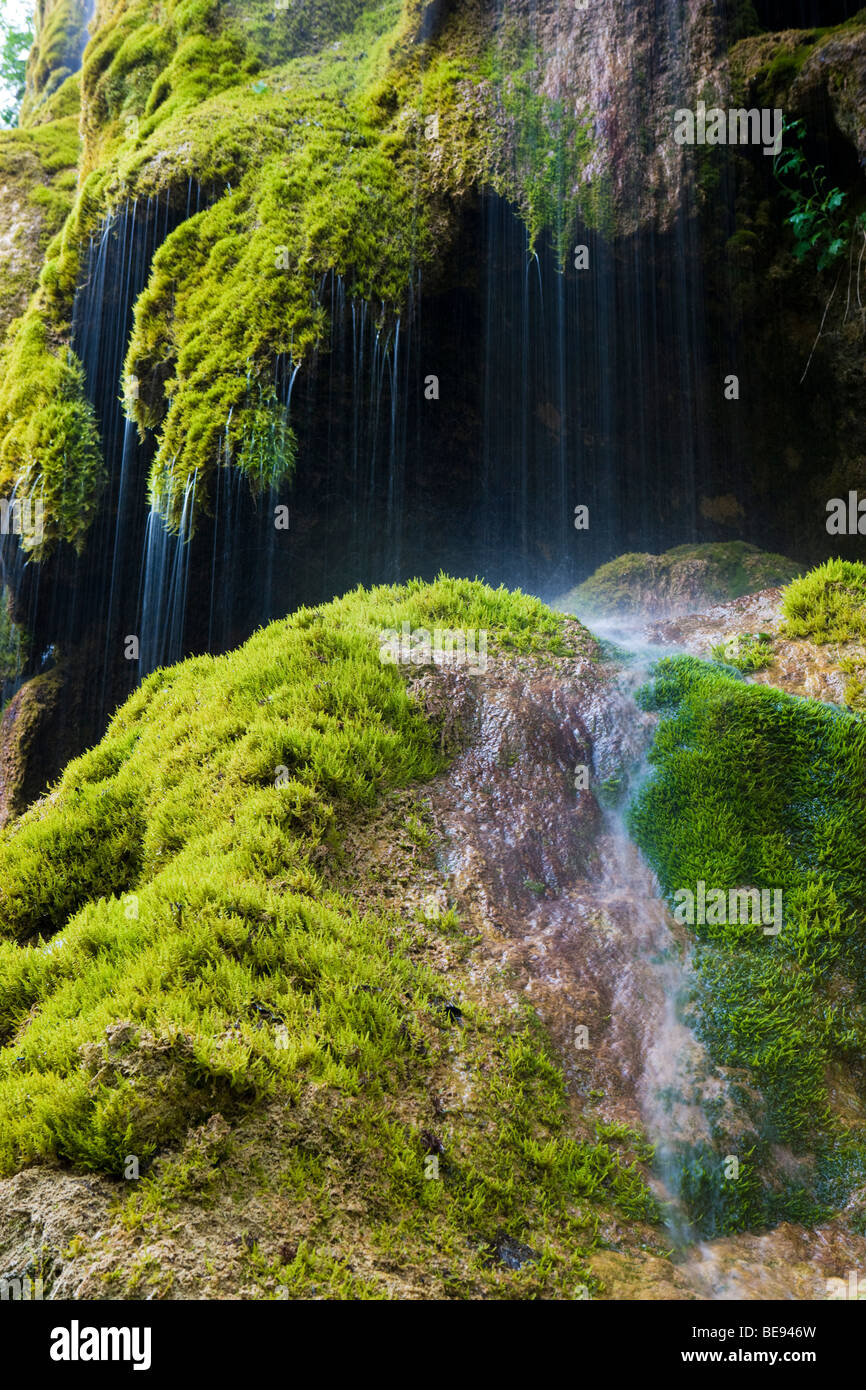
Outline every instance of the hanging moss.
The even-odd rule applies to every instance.
[[[131,414],[158,441],[150,494],[165,502],[167,524],[178,527],[183,497],[196,478],[196,507],[207,506],[210,476],[224,452],[257,483],[273,482],[291,468],[294,454],[286,422],[262,416],[262,397],[279,354],[297,364],[326,341],[327,314],[316,301],[317,285],[329,270],[343,276],[349,293],[370,303],[383,330],[401,314],[415,269],[423,266],[428,283],[445,271],[453,223],[452,200],[474,187],[490,185],[521,208],[532,240],[548,227],[563,252],[576,210],[578,176],[589,149],[587,135],[565,108],[538,94],[536,60],[526,19],[498,32],[481,0],[473,0],[430,23],[429,7],[414,0],[298,4],[282,12],[263,0],[236,5],[204,0],[164,0],[159,18],[151,5],[133,0],[98,25],[85,54],[81,82],[84,143],[78,197],[42,272],[40,292],[28,310],[27,365],[40,399],[53,394],[59,350],[68,342],[71,307],[84,239],[118,201],[173,189],[181,205],[190,179],[202,185],[209,206],[170,236],[155,258],[149,283],[137,306],[123,384]],[[95,508],[101,472],[92,463],[93,434],[84,410],[68,418],[64,452],[84,503],[84,521],[72,524],[68,505],[51,520],[50,535],[79,541]],[[26,393],[12,385],[0,421],[0,455],[10,478],[25,465],[17,406],[26,404]],[[288,447],[271,453],[248,443],[272,434],[282,430]],[[8,358],[13,376],[24,363],[21,355]],[[28,485],[43,487],[38,465]]]
[[[5,427],[0,444],[0,488],[5,495],[42,504],[44,521],[41,531],[22,536],[22,544],[38,559],[43,557],[59,536],[82,548],[106,477],[95,413],[84,395],[84,370],[72,351],[62,346],[52,352],[46,340],[46,330],[38,318],[31,317],[20,322],[5,356],[6,371],[0,389],[0,423]]]

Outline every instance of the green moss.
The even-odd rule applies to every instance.
[[[120,1175],[127,1153],[139,1156],[146,1176],[128,1201],[128,1221],[151,1220],[194,1188],[205,1198],[213,1185],[180,1158],[149,1168],[154,1158],[215,1110],[237,1123],[273,1101],[292,1108],[302,1095],[317,1097],[316,1160],[360,1186],[381,1231],[369,1237],[423,1268],[425,1251],[529,1229],[543,1247],[542,1261],[514,1286],[561,1292],[563,1280],[595,1287],[583,1260],[594,1238],[585,1203],[601,1204],[636,1222],[658,1215],[636,1164],[649,1156],[639,1134],[618,1132],[578,1142],[568,1118],[563,1080],[531,1015],[507,1024],[463,1004],[459,1029],[439,1007],[442,978],[427,968],[403,917],[361,913],[350,895],[324,885],[320,866],[338,852],[343,828],[370,814],[388,789],[430,778],[442,765],[437,736],[408,696],[402,671],[379,660],[379,634],[402,623],[485,627],[493,649],[555,651],[563,644],[561,621],[534,600],[466,581],[361,591],[269,626],[228,657],[195,659],[151,675],[114,718],[102,743],[70,765],[52,792],[0,835],[0,1171],[51,1158]],[[471,1117],[458,1110],[446,1123],[439,1179],[426,1180],[423,1136],[403,1123],[409,1107],[423,1114],[431,1076],[457,1049],[476,1089]],[[296,1292],[316,1281],[300,1253],[269,1272]],[[308,1188],[311,1178],[295,1145],[284,1179]],[[488,1272],[479,1252],[473,1277],[510,1288],[510,1272]],[[451,913],[440,923],[443,941],[460,933]]]
[[[25,537],[25,545],[37,558],[46,554],[59,534],[80,546],[92,519],[104,475],[95,418],[83,392],[83,371],[63,341],[77,266],[64,251],[64,234],[75,205],[80,141],[78,125],[78,79],[72,75],[58,84],[48,83],[52,95],[36,108],[32,104],[26,127],[0,134],[0,178],[20,201],[18,240],[20,267],[18,284],[3,283],[9,299],[0,309],[2,326],[14,319],[0,358],[0,485],[5,493],[43,503],[45,521],[43,538]],[[14,322],[41,279],[42,286],[23,317]],[[52,310],[47,285],[60,296],[62,308]],[[49,14],[49,26],[69,9],[61,5]],[[41,83],[38,53],[34,49],[37,79]]]
[[[826,1079],[831,1065],[851,1068],[866,1042],[866,959],[863,948],[866,890],[866,726],[862,721],[836,708],[746,683],[691,657],[678,657],[659,662],[653,684],[642,691],[642,705],[662,714],[651,755],[653,775],[638,794],[629,814],[634,835],[652,863],[667,898],[702,881],[711,889],[757,888],[782,891],[783,923],[779,935],[765,935],[760,926],[737,923],[695,926],[699,994],[693,1021],[717,1062],[741,1070],[749,1085],[741,1100],[752,1115],[760,1143],[813,1154],[817,1166],[806,1184],[815,1194],[842,1141],[862,1160],[866,1132],[833,1113]],[[757,1225],[795,1199],[797,1186],[773,1190],[777,1177],[768,1161],[762,1168],[764,1193],[740,1217]]]
[[[0,589],[0,682],[14,681],[20,674],[28,653],[29,643],[29,636],[22,626],[14,621],[11,609],[11,592],[4,584]]]
[[[23,311],[38,282],[41,265],[50,243],[60,230],[73,204],[79,148],[77,117],[66,115],[37,128],[0,131],[0,184],[4,189],[4,264],[0,290],[0,342],[8,323]]]
[[[783,595],[784,635],[795,638],[806,638],[818,643],[861,641],[866,639],[866,564],[832,559],[790,584]]]
[[[105,476],[95,412],[85,396],[83,367],[68,347],[50,350],[44,325],[36,315],[18,321],[4,357],[5,377],[0,388],[0,422],[5,428],[0,445],[0,487],[16,493],[17,498],[43,504],[43,529],[24,536],[21,543],[37,558],[41,558],[59,535],[81,548],[93,517]]]
[[[735,98],[738,103],[746,94],[746,81],[760,106],[776,107],[790,98],[791,88],[805,65],[823,46],[837,38],[866,27],[866,13],[862,10],[839,25],[783,30],[774,46],[769,45],[767,36],[745,37],[733,46],[730,56]]]
[[[296,60],[239,93],[235,90],[200,110],[203,126],[222,135],[220,150],[206,148],[215,165],[194,170],[199,177],[239,178],[237,187],[171,237],[156,258],[150,285],[139,301],[125,375],[137,383],[137,397],[129,403],[141,427],[158,433],[159,444],[150,491],[171,526],[178,527],[189,483],[195,477],[197,505],[208,502],[207,478],[221,444],[241,469],[248,472],[237,441],[257,428],[249,419],[249,382],[262,379],[277,352],[298,363],[325,339],[326,313],[316,302],[316,287],[325,269],[342,275],[352,296],[377,303],[382,328],[398,316],[415,265],[431,266],[443,249],[434,246],[430,199],[489,177],[520,200],[531,228],[555,227],[561,235],[573,219],[573,202],[563,211],[562,188],[575,184],[574,169],[580,162],[575,123],[531,91],[527,70],[508,77],[500,64],[481,65],[490,92],[498,93],[504,131],[520,133],[513,172],[505,174],[503,157],[491,159],[491,135],[462,102],[484,53],[478,29],[464,19],[439,50],[423,53],[393,41],[404,31],[399,6],[384,6],[376,19],[366,11],[356,29],[343,35],[339,59]],[[244,150],[254,132],[257,159]]]
[[[802,68],[813,47],[804,41],[792,50],[785,50],[778,53],[760,71],[757,77],[757,95],[761,103],[772,107],[782,93],[786,92]]]
[[[798,565],[782,556],[762,551],[744,542],[730,542],[679,546],[659,556],[639,553],[629,553],[605,564],[560,603],[562,607],[623,613],[638,612],[652,607],[653,602],[682,599],[710,603],[725,602],[769,587],[787,583],[801,572]]]
[[[728,665],[744,673],[754,672],[765,668],[772,664],[774,659],[773,640],[770,636],[763,634],[741,634],[729,638],[711,648],[711,656],[715,660]]]
[[[756,1142],[754,1135],[726,1136],[726,1145],[738,1159],[737,1176],[726,1176],[728,1154],[723,1157],[707,1144],[692,1146],[680,1145],[671,1154],[678,1167],[681,1198],[695,1225],[706,1240],[752,1228],[770,1227],[783,1220],[809,1225],[817,1224],[828,1216],[827,1208],[812,1199],[795,1182],[780,1182],[773,1191],[766,1182],[766,1176],[775,1167],[769,1144]]]
[[[76,137],[78,133],[78,124],[80,113],[80,75],[76,73],[71,75],[34,111],[24,127],[29,130],[37,130],[42,127],[69,117],[75,117]]]
[[[518,205],[527,225],[531,247],[544,231],[552,237],[558,258],[563,264],[569,252],[572,233],[580,214],[588,221],[597,221],[604,202],[602,183],[581,189],[581,174],[592,153],[591,120],[578,118],[568,102],[554,101],[542,94],[539,78],[541,55],[517,19],[503,22],[498,43],[487,48],[479,68],[490,89],[490,98],[505,136],[498,172],[498,189]]]
[[[481,0],[453,9],[428,38],[425,9],[415,1],[311,3],[275,12],[269,0],[251,0],[242,6],[166,0],[159,24],[150,5],[131,0],[98,26],[85,54],[81,82],[83,152],[79,193],[59,241],[50,251],[29,317],[45,329],[44,355],[28,352],[27,369],[46,394],[55,380],[57,348],[68,344],[72,296],[80,271],[80,247],[101,216],[122,200],[171,188],[183,200],[190,179],[199,180],[214,204],[169,236],[155,260],[149,285],[139,301],[125,370],[126,396],[141,430],[157,435],[150,495],[174,529],[195,480],[195,508],[207,507],[216,461],[229,459],[259,486],[291,471],[294,451],[290,424],[263,400],[277,354],[298,362],[327,342],[327,314],[315,298],[323,273],[340,273],[350,294],[370,302],[380,329],[395,324],[418,266],[431,284],[446,268],[454,199],[473,187],[492,186],[519,206],[533,241],[547,230],[563,255],[578,211],[579,172],[589,154],[589,133],[567,110],[539,94],[539,59],[525,18],[496,31]],[[67,453],[84,503],[85,528],[95,509],[100,475],[90,466],[90,434],[83,430]],[[81,541],[66,512],[51,519],[46,550],[59,537]],[[26,428],[13,410],[0,420],[0,437]],[[4,451],[16,468],[21,451],[15,443]]]
[[[843,693],[844,704],[858,713],[866,713],[866,574],[866,565],[835,559],[829,561],[790,585],[783,596],[782,609],[784,620],[781,633],[786,637],[804,639],[820,645],[840,644],[835,656],[836,669],[847,678]]]

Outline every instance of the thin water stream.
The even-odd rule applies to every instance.
[[[622,937],[622,950],[631,957],[630,968],[617,975],[611,1005],[611,1023],[637,1035],[641,1063],[636,1076],[636,1097],[646,1132],[655,1148],[655,1182],[674,1249],[680,1254],[696,1242],[696,1231],[681,1201],[681,1152],[699,1145],[714,1145],[707,1104],[724,1107],[735,1117],[724,1074],[714,1064],[684,1018],[684,1007],[695,989],[690,942],[667,908],[656,878],[629,833],[626,810],[651,772],[648,756],[653,726],[635,702],[636,691],[649,679],[655,662],[672,651],[654,646],[643,637],[643,623],[593,621],[593,630],[622,663],[619,681],[618,718],[634,723],[640,754],[627,771],[627,794],[605,810],[597,872],[592,895],[593,908],[601,907],[608,922]]]
[[[667,1229],[679,1271],[696,1298],[720,1300],[818,1300],[847,1297],[852,1272],[866,1268],[866,1239],[850,1230],[842,1216],[810,1230],[786,1221],[771,1230],[703,1239],[684,1208],[682,1185],[682,1156],[695,1146],[718,1149],[718,1132],[749,1133],[755,1125],[738,1107],[726,1068],[715,1065],[687,1021],[687,1004],[697,988],[692,965],[693,946],[666,906],[656,879],[628,832],[625,808],[650,773],[647,718],[633,698],[658,658],[674,654],[677,648],[653,646],[644,636],[648,617],[638,621],[611,623],[592,621],[593,631],[624,657],[618,686],[624,698],[617,715],[643,732],[643,753],[629,771],[628,797],[616,808],[605,810],[598,878],[584,913],[603,906],[605,917],[620,936],[620,947],[629,964],[615,979],[610,1007],[611,1027],[637,1040],[641,1063],[636,1072],[635,1094],[646,1133],[655,1146],[655,1188],[664,1207]],[[729,1156],[718,1152],[720,1171]],[[628,1056],[628,1046],[620,1044],[621,1056]]]

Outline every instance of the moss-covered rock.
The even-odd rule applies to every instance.
[[[783,597],[782,604],[786,634],[792,637],[806,637],[818,643],[861,641],[866,638],[866,564],[837,560],[831,560],[789,585]]]
[[[783,640],[808,643],[812,648],[829,649],[829,660],[820,652],[838,681],[842,682],[842,699],[846,705],[862,714],[866,711],[866,564],[835,559],[829,561],[788,586],[783,596],[781,634]]]
[[[619,616],[671,616],[692,611],[788,582],[802,571],[798,565],[782,556],[768,553],[744,542],[725,542],[700,545],[682,545],[660,555],[635,553],[625,555],[600,567],[588,580],[557,602],[559,608],[580,613]]]
[[[269,0],[251,0],[242,6],[205,0],[169,0],[157,9],[138,0],[97,8],[81,77],[82,155],[77,203],[44,268],[41,289],[29,312],[44,333],[43,357],[25,363],[35,391],[51,396],[56,360],[68,350],[71,299],[80,274],[81,243],[112,206],[159,191],[182,205],[191,179],[202,185],[208,206],[167,240],[139,305],[124,378],[128,409],[157,445],[150,493],[169,526],[176,529],[194,485],[194,508],[207,507],[217,455],[228,456],[256,487],[286,475],[294,456],[291,428],[269,395],[276,357],[298,364],[326,341],[327,314],[317,290],[328,271],[341,274],[346,292],[369,302],[380,327],[395,323],[419,270],[428,289],[450,274],[448,256],[460,201],[491,187],[519,208],[531,242],[550,236],[561,259],[569,252],[578,222],[609,229],[648,219],[671,221],[681,170],[670,149],[669,99],[685,79],[678,49],[667,36],[626,5],[616,32],[592,7],[540,15],[522,0],[500,11],[476,0],[459,7],[426,0],[351,0],[325,5],[313,0],[275,11]],[[79,0],[45,1],[30,73],[25,119],[40,122],[63,91]],[[80,485],[84,516],[74,524],[67,507],[49,511],[43,554],[60,538],[79,542],[92,514],[99,484],[88,423],[81,412],[64,420],[63,446]],[[704,65],[716,57],[723,37],[719,24],[689,13],[685,24]],[[33,479],[53,505],[62,492],[52,455]],[[0,434],[21,435],[21,398],[14,390],[0,418]],[[5,449],[4,477],[22,483],[27,457],[16,442]],[[634,149],[621,130],[625,110],[646,123],[645,148]],[[658,92],[626,79],[634,67],[665,73]],[[579,64],[561,62],[568,51],[583,55]],[[11,360],[6,375],[17,375],[25,364]]]
[[[34,774],[39,762],[36,743],[40,734],[44,735],[48,723],[55,712],[62,687],[62,676],[55,670],[33,678],[21,688],[5,707],[0,724],[0,824],[4,824],[14,815],[22,811],[44,789],[37,774],[34,786]]]
[[[641,1174],[649,1152],[640,1135],[616,1126],[587,1139],[574,1137],[560,1071],[532,1015],[499,1002],[493,1013],[475,1004],[467,963],[474,939],[451,910],[429,910],[423,919],[399,895],[406,881],[392,877],[393,907],[355,881],[359,859],[344,864],[341,846],[382,810],[383,798],[431,778],[446,762],[440,730],[410,695],[404,669],[380,659],[382,630],[472,627],[487,631],[491,653],[562,655],[592,639],[530,598],[444,578],[434,585],[363,591],[272,625],[226,658],[198,658],[152,675],[118,713],[101,743],[69,766],[52,792],[0,833],[0,1167],[7,1174],[42,1159],[123,1179],[132,1155],[141,1180],[126,1187],[120,1220],[127,1231],[168,1229],[179,1202],[192,1214],[218,1195],[233,1214],[238,1185],[264,1202],[295,1241],[241,1249],[246,1282],[261,1290],[284,1284],[295,1297],[323,1287],[332,1296],[387,1296],[395,1258],[403,1284],[440,1296],[575,1296],[575,1287],[598,1290],[588,1263],[596,1214],[645,1232],[657,1213]],[[431,853],[424,821],[403,808],[403,867]],[[106,1289],[135,1297],[129,1251],[116,1251]],[[431,1097],[458,1088],[471,1102],[431,1110]],[[316,1197],[326,1176],[340,1198],[326,1217]],[[527,1252],[510,1265],[495,1253],[509,1240]],[[331,1252],[323,1264],[321,1219],[330,1228]]]
[[[418,268],[432,284],[447,264],[454,199],[487,182],[515,200],[535,237],[556,216],[564,230],[578,210],[577,176],[589,149],[585,126],[560,102],[537,92],[538,54],[528,17],[517,15],[500,34],[479,2],[441,16],[415,0],[274,9],[262,0],[240,7],[168,0],[157,20],[149,6],[128,2],[99,17],[84,59],[81,83],[83,147],[78,197],[59,241],[50,249],[20,347],[8,359],[6,377],[15,379],[0,404],[0,466],[7,484],[37,486],[46,496],[46,552],[59,537],[77,542],[91,519],[101,479],[85,410],[51,423],[59,452],[69,460],[62,483],[56,451],[25,478],[30,456],[22,438],[33,408],[26,396],[50,400],[69,351],[69,322],[83,239],[118,202],[164,190],[182,200],[191,179],[206,189],[206,208],[167,238],[139,304],[124,377],[129,411],[158,441],[150,492],[168,524],[176,528],[193,479],[196,507],[206,506],[217,457],[229,457],[255,486],[277,481],[293,466],[293,436],[269,385],[278,356],[296,365],[325,340],[327,315],[316,295],[324,273],[341,275],[348,293],[371,303],[380,326],[397,319]],[[82,509],[77,522],[64,502],[76,484]]]
[[[653,622],[644,629],[644,637],[652,646],[672,646],[702,657],[710,657],[742,671],[748,678],[795,695],[863,711],[866,686],[866,604],[864,600],[864,568],[861,563],[831,561],[795,580],[784,589],[772,588],[723,604],[714,605],[709,611]]]
[[[68,87],[76,109],[43,125],[25,129],[0,131],[0,343],[11,321],[23,312],[36,286],[48,245],[60,230],[72,206],[77,178],[77,164],[80,150],[77,115],[77,88],[74,78]]]
[[[866,1035],[862,944],[866,895],[866,727],[861,719],[831,706],[737,680],[731,672],[687,656],[660,661],[642,702],[662,716],[650,758],[653,772],[631,807],[631,824],[672,906],[704,884],[708,904],[704,920],[692,919],[699,987],[692,1022],[718,1062],[740,1070],[742,1102],[756,1123],[759,1141],[751,1146],[751,1185],[721,1181],[714,1157],[698,1151],[682,1154],[686,1197],[709,1231],[769,1224],[784,1215],[815,1220],[816,1212],[841,1205],[866,1172],[866,1100],[860,1064]],[[746,887],[781,896],[781,921],[762,916],[760,924],[729,912],[730,894]],[[726,909],[719,915],[710,894],[722,895]]]
[[[37,0],[35,11],[35,40],[28,59],[26,77],[26,90],[19,117],[21,126],[41,125],[71,111],[72,104],[77,97],[77,85],[74,96],[68,80],[78,72],[87,38],[87,26],[90,8],[88,0]]]
[[[866,15],[862,10],[843,24],[801,30],[795,29],[749,37],[734,46],[730,54],[730,71],[736,97],[754,98],[764,106],[783,106],[788,116],[817,110],[822,99],[826,99],[839,129],[855,146],[862,161],[866,154]]]

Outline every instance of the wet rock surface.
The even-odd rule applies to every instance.
[[[747,1234],[723,1238],[697,1247],[681,1265],[681,1271],[701,1297],[725,1300],[780,1300],[821,1301],[848,1297],[848,1271],[863,1271],[866,1258],[866,1241],[835,1221],[812,1230],[786,1223],[765,1234]]]
[[[18,1294],[14,1281],[21,1281],[21,1297],[76,1298],[84,1270],[69,1254],[69,1245],[81,1230],[97,1231],[105,1224],[114,1186],[103,1178],[78,1176],[46,1167],[33,1167],[0,1182],[0,1280],[11,1286],[10,1298]]]
[[[706,1102],[724,1106],[724,1122],[734,1133],[748,1123],[728,1096],[728,1075],[712,1065],[680,1016],[679,1004],[688,985],[687,945],[659,897],[651,875],[613,813],[588,810],[566,775],[572,759],[592,767],[593,796],[610,777],[625,782],[638,773],[652,723],[631,704],[631,691],[645,673],[649,660],[627,667],[592,659],[552,673],[526,662],[498,667],[474,683],[470,745],[431,790],[431,807],[445,847],[442,860],[450,894],[480,932],[479,973],[496,963],[515,994],[535,1006],[559,1052],[571,1093],[578,1129],[593,1118],[643,1127],[658,1145],[656,1166],[658,1195],[667,1198],[665,1141],[709,1141]],[[604,1278],[609,1298],[825,1299],[839,1297],[846,1270],[863,1268],[866,1244],[842,1216],[812,1231],[787,1223],[773,1230],[684,1245],[670,1258],[629,1245],[595,1254],[592,1267]],[[770,589],[694,614],[642,627],[639,639],[658,654],[667,647],[704,656],[730,632],[779,633],[781,589]],[[814,698],[839,699],[838,676],[825,649],[776,637],[774,666],[748,677]]]
[[[679,649],[709,659],[713,648],[740,634],[765,634],[772,639],[773,662],[763,670],[747,673],[746,679],[780,688],[788,693],[843,705],[848,677],[838,668],[845,655],[862,655],[862,647],[852,643],[831,643],[819,645],[809,641],[788,638],[784,635],[780,588],[771,588],[727,603],[709,607],[707,611],[653,623],[641,629],[641,638],[648,644]]]

